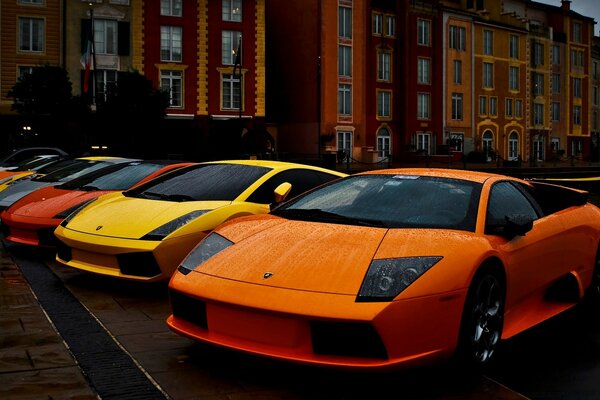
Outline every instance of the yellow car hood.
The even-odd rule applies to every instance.
[[[124,196],[120,193],[115,193],[100,198],[80,212],[67,224],[67,229],[85,233],[118,238],[139,239],[153,230],[177,218],[197,210],[212,210],[232,203],[228,201],[198,201],[176,202],[133,198]]]

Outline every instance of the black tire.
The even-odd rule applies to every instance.
[[[480,368],[489,363],[497,349],[500,341],[503,327],[504,315],[505,289],[504,280],[496,273],[488,268],[477,273],[469,288],[463,312],[459,339],[458,354],[459,361],[475,368]]]

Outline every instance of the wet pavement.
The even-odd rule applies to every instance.
[[[456,371],[435,369],[414,372],[369,374],[321,369],[280,363],[198,344],[171,332],[164,321],[169,312],[166,284],[149,285],[94,276],[65,268],[52,261],[52,254],[22,246],[9,245],[0,249],[0,287],[2,291],[0,307],[0,399],[110,399],[166,398],[175,399],[349,399],[388,395],[400,391],[404,398],[457,399],[520,399],[524,397],[484,377],[458,378]]]

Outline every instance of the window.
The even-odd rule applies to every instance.
[[[600,78],[598,65],[599,66],[598,62],[594,61],[592,63],[592,77],[595,81],[596,80]]]
[[[222,0],[222,20],[225,21],[242,22],[242,0]]]
[[[514,161],[518,159],[518,152],[519,154],[518,147],[518,135],[516,132],[512,132],[509,136],[508,145],[508,157],[509,161]]]
[[[41,18],[33,18],[19,17],[18,21],[19,25],[19,50],[29,52],[40,52],[44,51],[45,20]]]
[[[417,138],[416,146],[417,150],[424,150],[428,155],[430,152],[430,133],[424,132],[418,132],[417,135],[416,140]]]
[[[166,91],[169,95],[169,107],[183,107],[183,95],[182,90],[183,86],[182,79],[182,71],[175,71],[161,70],[160,76],[161,82],[161,90]]]
[[[595,106],[599,106],[600,104],[600,91],[599,93],[600,88],[597,86],[593,86],[592,89],[592,104]]]
[[[560,102],[553,102],[551,107],[552,111],[552,120],[555,121],[560,121]]]
[[[377,79],[380,81],[390,81],[391,79],[390,73],[391,69],[391,54],[388,52],[380,50],[378,54],[378,72]]]
[[[395,17],[388,14],[385,18],[385,36],[390,37],[394,37],[395,35]]]
[[[263,204],[271,204],[274,200],[274,190],[282,183],[287,182],[291,184],[292,188],[287,198],[292,198],[322,184],[337,178],[335,175],[316,171],[301,169],[288,169],[270,177],[257,188],[253,192],[246,200],[248,202]],[[247,171],[242,171],[237,172],[242,174]],[[255,176],[254,179],[260,178]]]
[[[523,100],[521,99],[516,99],[515,102],[515,117],[520,118],[524,117],[523,116]]]
[[[584,65],[584,51],[580,50],[572,50],[571,53],[571,63],[573,67],[583,67]]]
[[[342,151],[344,155],[343,160],[350,161],[351,157],[353,144],[352,143],[352,132],[348,131],[337,131],[337,148],[338,152]]]
[[[504,226],[506,222],[505,216],[510,215],[519,214],[531,217],[534,221],[538,219],[538,214],[531,202],[514,184],[505,181],[495,184],[492,188],[487,208],[485,232],[488,234],[493,234],[497,226]]]
[[[599,126],[598,119],[598,112],[597,110],[593,110],[592,113],[592,128],[594,131],[598,131]]]
[[[542,43],[536,43],[538,42],[534,43],[533,51],[533,55],[534,65],[544,65],[544,44]]]
[[[519,67],[516,67],[513,66],[509,67],[509,89],[514,91],[518,91],[519,89]]]
[[[351,115],[351,85],[347,84],[340,84],[338,90],[338,113],[341,115]]]
[[[380,117],[387,118],[391,117],[391,91],[377,91],[377,116]]]
[[[483,54],[488,55],[492,55],[493,53],[493,31],[485,30],[484,29],[483,36]]]
[[[373,13],[372,16],[372,33],[375,35],[381,35],[383,31],[383,15],[380,13]]]
[[[509,57],[513,59],[518,59],[519,57],[519,37],[516,35],[510,35],[509,44]]]
[[[582,27],[581,23],[577,22],[573,22],[573,40],[578,43],[581,43],[582,41]]]
[[[29,5],[43,5],[43,1],[45,0],[18,0],[18,4]]]
[[[497,105],[498,101],[497,97],[491,96],[489,99],[489,115],[492,116],[497,116],[497,110],[498,106]]]
[[[352,50],[351,46],[339,45],[339,53],[338,57],[339,71],[339,75],[348,77],[352,76],[352,62],[351,64],[352,59],[351,50]]]
[[[390,134],[387,128],[383,128],[378,131],[377,137],[377,147],[376,149],[378,153],[378,157],[381,159],[387,157],[391,154],[391,145]]]
[[[540,73],[533,73],[533,91],[534,95],[538,96],[544,94],[544,75]]]
[[[461,84],[462,82],[462,61],[460,60],[454,60],[453,63],[454,66],[453,77],[454,84]]]
[[[573,124],[576,125],[581,125],[582,121],[582,107],[578,105],[575,105],[573,109]]]
[[[544,137],[542,136],[533,141],[533,145],[534,159],[537,161],[543,161],[544,159]]]
[[[234,65],[236,58],[236,53],[240,47],[241,41],[241,32],[233,31],[222,31],[222,65]]]
[[[117,80],[117,70],[98,70],[93,72],[96,74],[96,100],[106,100],[108,93],[115,89]]]
[[[182,61],[182,27],[166,26],[161,26],[161,61]]]
[[[452,96],[452,119],[455,120],[462,120],[463,118],[463,94],[461,93],[453,93]]]
[[[19,66],[18,69],[18,74],[17,78],[19,79],[23,79],[25,76],[25,75],[33,73],[34,66]]]
[[[479,96],[479,114],[483,116],[488,114],[487,103],[487,96]]]
[[[348,39],[352,38],[352,9],[348,7],[339,7],[338,12],[338,33],[339,37]]]
[[[553,45],[552,48],[552,63],[558,65],[561,63],[560,45]]]
[[[555,73],[552,76],[552,89],[553,93],[560,93],[561,90],[560,75],[561,74]]]
[[[418,60],[418,83],[421,84],[429,84],[431,83],[430,72],[430,64],[431,60],[427,58],[423,58],[419,57]]]
[[[222,74],[222,109],[227,110],[240,110],[241,104],[242,104],[241,99],[241,76],[237,74]]]
[[[182,16],[182,0],[161,0],[160,5],[160,14],[166,16]]]
[[[493,88],[493,64],[491,63],[483,63],[483,87],[486,88]]]
[[[449,48],[454,49],[460,51],[464,51],[466,48],[466,29],[463,27],[455,26],[451,25],[449,28]]]
[[[116,55],[118,51],[118,25],[116,20],[108,20],[96,19],[94,22],[94,47],[96,54]]]
[[[582,83],[581,78],[573,78],[573,96],[577,98],[581,98],[582,96]]]
[[[513,117],[513,106],[514,102],[512,98],[506,98],[505,101],[505,116],[508,117]]]
[[[485,132],[484,133],[482,137],[482,144],[483,150],[486,155],[487,160],[491,160],[491,154],[493,151],[493,135],[489,130]]]
[[[417,96],[418,103],[417,104],[417,119],[430,119],[430,93],[418,93]]]
[[[417,42],[419,45],[430,46],[431,42],[430,33],[431,25],[431,21],[422,19],[419,19],[417,23]]]
[[[533,121],[534,125],[543,125],[544,123],[544,105],[539,103],[534,103],[533,114]]]

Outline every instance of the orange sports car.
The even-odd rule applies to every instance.
[[[600,209],[587,202],[587,193],[575,189],[480,172],[438,169],[396,169],[361,173],[344,178],[283,203],[268,214],[243,218],[222,224],[195,247],[182,262],[168,284],[172,311],[166,322],[173,331],[196,340],[233,349],[290,361],[338,367],[379,367],[408,366],[457,358],[478,367],[490,361],[499,343],[583,301],[600,295]]]
[[[103,195],[113,192],[125,190],[178,168],[191,165],[193,163],[185,162],[157,161],[144,161],[139,160],[115,164],[78,177],[59,185],[40,188],[28,194],[16,201],[9,207],[0,213],[1,228],[5,239],[12,242],[43,247],[54,247],[57,242],[54,231],[59,224],[74,211]]]

